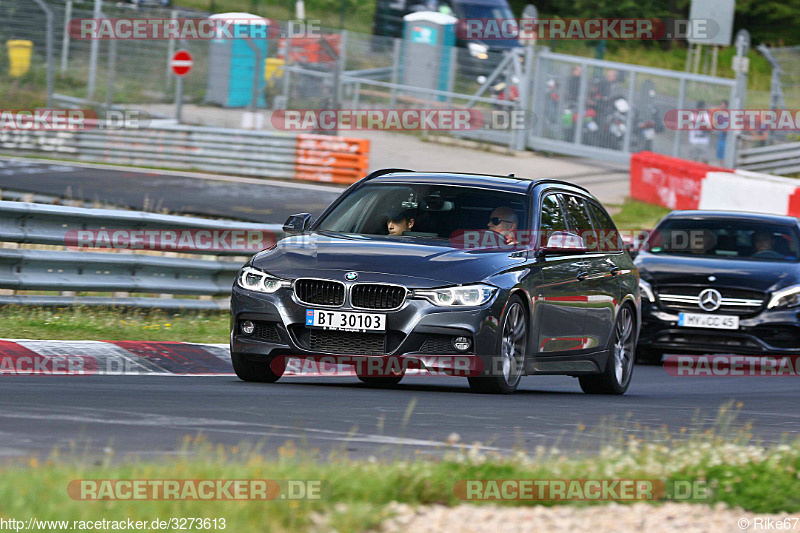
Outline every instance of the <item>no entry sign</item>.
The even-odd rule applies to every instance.
[[[192,55],[186,50],[178,50],[173,56],[170,62],[170,66],[174,74],[179,77],[182,77],[189,73],[193,65]]]

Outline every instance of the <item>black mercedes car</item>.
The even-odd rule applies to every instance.
[[[353,365],[361,381],[377,385],[396,385],[413,362],[428,370],[467,376],[472,389],[481,392],[511,393],[525,374],[564,374],[577,377],[584,392],[622,394],[629,386],[640,321],[638,273],[616,233],[609,215],[592,195],[580,187],[553,180],[532,180],[519,177],[420,172],[386,169],[371,174],[348,188],[314,223],[308,214],[292,215],[283,228],[288,235],[271,248],[256,254],[243,268],[232,289],[230,342],[234,370],[243,381],[274,382],[281,377],[288,356],[308,359],[325,355],[341,357],[337,361],[400,361],[391,373],[367,373],[362,365]],[[466,359],[467,374],[454,372]]]
[[[637,360],[659,362],[664,352],[720,353],[778,355],[800,355],[800,221],[793,217],[718,211],[674,211],[661,220],[642,247],[634,261],[640,270],[642,301],[642,329],[637,350]]]

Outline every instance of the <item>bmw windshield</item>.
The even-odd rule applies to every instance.
[[[467,187],[424,184],[372,183],[354,191],[321,220],[316,229],[322,232],[435,239],[449,239],[458,231],[494,229],[490,225],[493,219],[499,225],[514,222],[518,230],[527,228],[526,195]]]

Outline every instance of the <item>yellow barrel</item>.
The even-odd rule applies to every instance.
[[[31,63],[31,58],[33,42],[28,40],[9,40],[6,44],[8,52],[9,64],[9,73],[11,77],[20,77],[24,75],[29,71]]]
[[[285,63],[284,59],[274,58],[266,58],[265,63],[265,81],[271,84],[274,83],[275,79],[283,77],[283,68]]]

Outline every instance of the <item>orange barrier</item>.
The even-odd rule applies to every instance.
[[[697,209],[699,206],[703,180],[708,172],[714,171],[729,172],[733,170],[662,155],[650,152],[640,152],[632,155],[630,167],[630,196],[634,199],[674,209]]]
[[[336,58],[332,57],[325,46],[321,42],[322,38],[339,54],[341,49],[341,34],[331,34],[320,37],[293,37],[289,39],[290,58],[293,63],[297,62],[304,63],[329,63],[335,61]],[[279,40],[279,50],[286,50],[287,41],[285,37]],[[284,59],[285,53],[281,53],[278,57]]]
[[[312,134],[298,134],[295,156],[295,179],[346,184],[350,184],[362,178],[368,170],[370,143],[368,140],[363,139]]]

